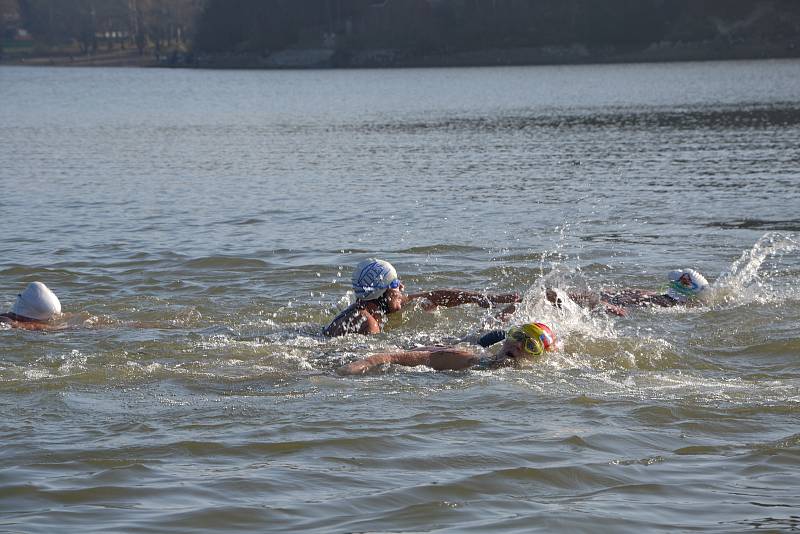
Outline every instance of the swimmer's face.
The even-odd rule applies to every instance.
[[[523,342],[516,341],[507,337],[497,355],[501,357],[522,358],[530,357],[531,355],[524,350],[523,346]]]
[[[684,286],[688,287],[692,287],[692,281],[690,275],[685,273],[679,278],[679,282]]]
[[[393,288],[387,289],[383,296],[386,302],[386,309],[388,313],[392,313],[400,311],[404,303],[405,299],[403,292],[404,286],[401,282],[398,288]]]

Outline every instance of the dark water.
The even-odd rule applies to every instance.
[[[800,289],[800,83],[800,61],[767,61],[492,69],[266,72],[0,68],[0,307],[5,312],[27,282],[40,279],[54,289],[69,313],[65,330],[44,334],[0,328],[0,530],[12,532],[101,532],[306,531],[310,532],[789,531],[800,529]],[[326,340],[318,333],[351,296],[346,293],[352,266],[369,255],[389,259],[411,291],[441,287],[518,291],[526,298],[512,322],[540,319],[554,326],[564,346],[543,360],[520,369],[439,373],[403,367],[365,378],[337,378],[334,367],[376,351],[452,342],[495,325],[489,311],[468,306],[429,314],[416,308],[392,319],[383,335]],[[560,311],[541,302],[543,284],[569,289],[663,288],[667,269],[695,267],[712,281],[711,299],[701,308],[635,311],[625,318],[594,316],[569,306]]]

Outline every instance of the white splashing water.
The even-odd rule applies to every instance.
[[[729,270],[722,273],[716,281],[710,286],[708,294],[703,298],[708,304],[727,303],[743,300],[748,300],[747,294],[756,299],[759,295],[763,296],[763,285],[760,279],[759,270],[766,260],[774,256],[790,253],[800,250],[800,241],[796,235],[785,235],[775,232],[766,234],[759,239],[750,250],[744,251],[739,259],[733,262]]]
[[[595,313],[580,306],[571,299],[565,291],[547,281],[552,277],[548,275],[526,291],[513,319],[513,323],[542,322],[548,325],[557,333],[557,337],[562,341],[572,334],[590,335],[595,338],[616,338],[617,334],[613,326],[613,319],[603,314]],[[548,301],[545,294],[544,287],[549,287],[555,291],[560,302],[557,306]]]

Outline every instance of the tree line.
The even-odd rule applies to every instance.
[[[142,53],[147,47],[188,46],[201,53],[236,53],[265,55],[286,48],[330,48],[345,54],[361,50],[389,49],[404,50],[412,54],[443,53],[499,48],[585,45],[593,47],[639,47],[660,42],[738,41],[759,42],[795,42],[800,34],[800,0],[17,0],[23,25],[40,42],[52,45],[76,41],[86,53],[103,46],[136,46]]]
[[[102,43],[110,47],[116,44],[122,47],[129,45],[136,46],[141,54],[149,46],[154,46],[158,50],[165,46],[183,43],[194,33],[195,24],[204,4],[202,0],[18,0],[21,23],[41,44],[54,46],[77,42],[83,52],[94,52]]]
[[[332,46],[342,49],[394,48],[425,52],[445,52],[491,48],[556,46],[580,43],[591,46],[639,46],[659,42],[694,42],[718,39],[759,41],[790,40],[800,36],[800,0],[363,0],[207,0],[198,22],[195,48],[202,52],[243,52],[260,53],[293,46]]]

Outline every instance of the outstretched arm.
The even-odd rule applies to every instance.
[[[54,324],[39,322],[33,322],[15,321],[4,321],[11,325],[12,328],[15,328],[33,331],[48,331],[55,330],[59,329],[59,326]]]
[[[600,298],[597,294],[590,292],[571,292],[567,294],[571,300],[580,306],[591,310],[602,307],[602,310],[609,314],[621,316],[626,316],[627,312],[625,308],[621,306],[615,305]],[[554,290],[547,288],[545,293],[547,300],[557,307],[561,309],[562,301]]]
[[[336,372],[340,375],[353,375],[366,374],[385,364],[394,364],[412,367],[422,365],[430,367],[436,370],[460,370],[472,366],[479,358],[470,352],[458,349],[443,348],[439,349],[376,354],[341,367]]]
[[[65,327],[66,325],[60,322],[56,323],[51,321],[46,322],[29,320],[20,320],[19,317],[12,314],[4,314],[0,314],[0,323],[8,324],[13,328],[35,331],[45,331],[61,329]],[[59,315],[59,320],[63,320],[64,315]]]
[[[423,306],[426,310],[430,311],[439,306],[448,307],[453,307],[465,304],[476,304],[484,308],[488,308],[496,304],[513,303],[521,301],[519,295],[515,293],[491,294],[465,290],[453,289],[442,289],[408,295],[409,300],[422,299],[426,301]]]

